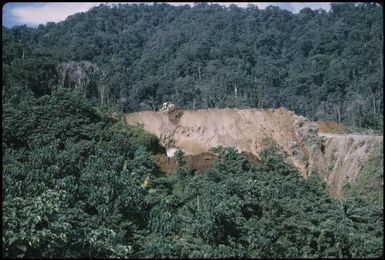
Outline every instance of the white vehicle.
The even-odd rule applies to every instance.
[[[168,111],[168,110],[176,108],[175,104],[174,104],[170,102],[165,102],[160,109],[160,111]]]
[[[168,157],[170,158],[175,156],[175,153],[179,150],[176,148],[169,148],[166,150],[167,156]]]

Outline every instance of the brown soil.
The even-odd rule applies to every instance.
[[[191,155],[187,155],[185,156],[186,164],[187,168],[197,171],[202,172],[212,166],[214,161],[216,157],[214,154],[210,153],[200,153],[202,154]],[[176,169],[177,167],[177,163],[175,157],[170,158],[168,157],[164,154],[158,154],[154,156],[156,164],[157,164],[161,171],[166,172],[166,173]]]
[[[325,161],[324,161],[326,170],[324,171],[323,176],[324,180],[327,181],[330,192],[337,197],[341,195],[342,188],[345,183],[354,183],[368,159],[371,151],[377,147],[383,145],[383,136],[351,134],[333,134],[321,133],[326,142],[325,147]]]
[[[342,125],[337,123],[338,122],[332,121],[318,121],[317,123],[319,128],[319,132],[326,133],[342,133],[342,132],[344,129]]]
[[[190,169],[196,170],[197,171],[202,172],[212,166],[214,161],[216,157],[214,154],[210,153],[200,153],[202,154],[194,155],[188,155],[184,158],[186,158],[186,166]]]
[[[231,146],[244,153],[249,157],[258,160],[260,151],[267,145],[276,144],[299,171],[306,177],[314,168],[327,181],[333,194],[338,195],[344,181],[354,181],[361,169],[374,145],[382,145],[382,135],[372,138],[368,135],[364,138],[357,135],[338,135],[334,132],[342,131],[343,127],[335,122],[329,122],[321,121],[316,123],[283,108],[275,109],[227,109],[185,110],[170,119],[170,114],[166,111],[155,112],[150,110],[136,113],[125,114],[126,124],[143,124],[144,128],[158,137],[161,144],[167,148],[175,147],[184,151],[186,155],[187,164],[194,169],[201,170],[205,169],[212,164],[212,158],[205,160],[210,147],[220,146]],[[176,168],[175,159],[169,159],[165,156],[157,155],[157,161],[164,171]]]
[[[170,158],[166,156],[168,155],[162,154],[158,154],[154,156],[154,160],[156,164],[162,172],[166,172],[166,173],[176,169],[177,167],[176,161],[175,158]]]
[[[170,122],[167,112],[161,112],[145,111],[136,113],[126,114],[125,119],[128,124],[143,124],[145,129],[159,137],[160,143],[167,148],[174,147],[180,148],[187,154],[196,154],[207,152],[209,148],[220,145],[225,146],[233,146],[239,150],[251,153],[257,155],[260,148],[262,148],[267,139],[271,139],[275,143],[285,143],[295,138],[295,133],[293,127],[293,117],[291,113],[284,109],[265,109],[261,110],[251,109],[206,109],[208,110],[184,111],[177,124]]]
[[[179,120],[183,114],[183,111],[179,109],[175,108],[172,108],[167,111],[169,120],[174,124],[176,124],[180,121]]]

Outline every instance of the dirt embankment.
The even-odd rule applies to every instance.
[[[318,129],[316,124],[285,109],[206,109],[208,110],[184,111],[178,118],[178,120],[170,120],[170,114],[166,111],[160,112],[148,111],[126,114],[125,119],[128,124],[142,124],[146,130],[158,136],[161,144],[168,148],[174,147],[182,150],[188,155],[196,155],[207,152],[209,148],[221,145],[224,146],[232,146],[240,151],[252,155],[257,158],[262,148],[268,144],[275,144],[282,149],[297,168],[306,176],[309,172],[310,167],[312,167],[313,155],[309,150],[316,149],[320,149],[321,141],[317,134]]]
[[[383,136],[350,134],[342,134],[320,133],[320,136],[324,137],[325,143],[325,154],[324,158],[325,168],[323,172],[323,178],[327,181],[330,191],[337,197],[341,195],[342,188],[345,183],[354,183],[368,159],[372,150],[379,146],[383,146]]]
[[[319,128],[319,132],[330,133],[343,133],[344,129],[344,127],[336,122],[334,121],[324,121],[322,120],[317,122]]]
[[[126,124],[142,124],[146,130],[156,135],[159,139],[161,144],[167,148],[177,148],[183,150],[191,162],[195,160],[195,167],[199,168],[200,163],[206,164],[203,168],[210,166],[212,158],[199,162],[206,156],[198,156],[208,152],[209,148],[217,146],[233,146],[238,150],[258,159],[261,149],[268,144],[275,144],[286,154],[288,158],[300,171],[304,176],[308,175],[314,167],[329,184],[333,194],[338,195],[344,181],[352,181],[359,173],[363,164],[374,145],[380,145],[382,137],[372,139],[353,136],[319,133],[319,127],[336,129],[337,125],[324,123],[320,125],[283,108],[277,109],[226,109],[185,110],[175,118],[166,111],[159,112],[147,111],[125,114]],[[166,168],[172,168],[172,163],[167,166]]]

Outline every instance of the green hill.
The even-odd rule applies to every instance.
[[[281,106],[314,120],[332,120],[357,127],[382,128],[383,112],[383,13],[382,5],[371,3],[331,3],[331,11],[303,9],[297,14],[271,6],[261,11],[257,7],[239,8],[234,5],[227,8],[215,4],[199,3],[192,6],[173,6],[165,4],[98,6],[87,12],[73,15],[62,22],[42,25],[35,29],[25,27],[3,28],[3,48],[5,79],[4,98],[12,98],[12,88],[18,88],[15,79],[21,80],[21,72],[25,73],[24,83],[30,83],[36,96],[48,93],[52,83],[82,89],[84,95],[104,103],[114,104],[125,112],[158,108],[163,102],[170,101],[185,109],[221,107],[277,108]],[[46,83],[37,86],[28,81],[33,78]]]

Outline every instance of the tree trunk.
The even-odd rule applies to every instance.
[[[337,112],[338,118],[338,123],[341,123],[341,109],[339,105],[338,108]]]
[[[234,84],[234,87],[235,99],[237,103],[237,88],[236,84]]]
[[[374,119],[376,116],[376,101],[374,96],[373,98],[373,107]]]
[[[149,99],[151,106],[152,110],[155,111],[156,110],[155,105],[155,98],[153,97],[149,97]]]
[[[199,199],[199,195],[197,195],[197,210],[200,211],[200,206]]]

